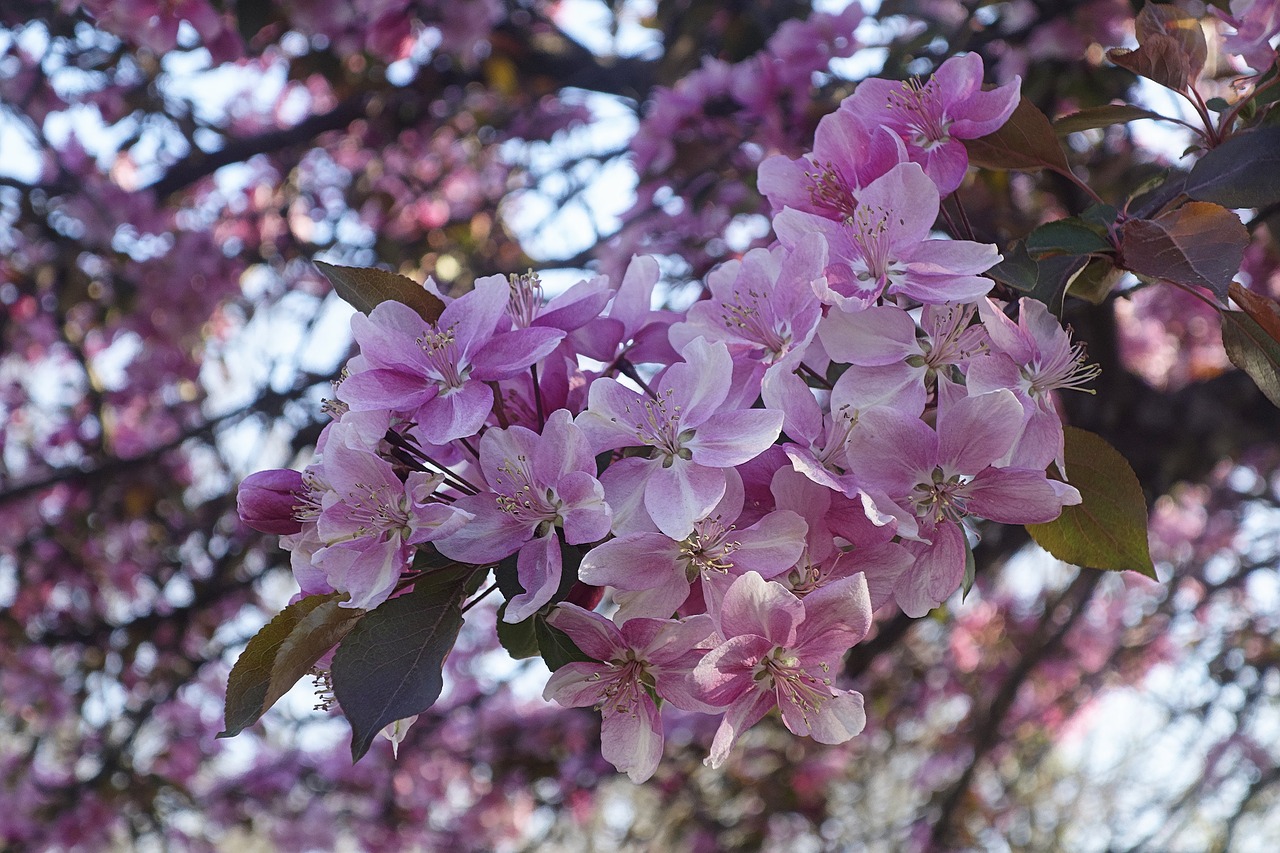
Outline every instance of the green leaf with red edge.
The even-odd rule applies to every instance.
[[[1225,300],[1229,283],[1238,272],[1250,239],[1248,231],[1233,212],[1214,203],[1193,201],[1151,220],[1131,219],[1121,229],[1121,266],[1136,273],[1185,285],[1206,287]]]
[[[1272,403],[1280,408],[1280,304],[1233,283],[1230,289],[1230,295],[1244,311],[1222,311],[1222,334],[1224,347],[1231,362],[1249,375]]]
[[[1264,127],[1235,135],[1207,153],[1195,164],[1186,180],[1184,191],[1193,199],[1220,204],[1230,208],[1262,208],[1280,202],[1280,127]]]
[[[329,280],[340,297],[361,312],[367,314],[383,301],[396,301],[411,307],[428,323],[434,323],[439,317],[445,306],[442,301],[423,286],[405,276],[379,269],[337,266],[315,260],[315,265]]]
[[[1114,48],[1107,51],[1107,56],[1111,62],[1140,76],[1145,77],[1177,92],[1186,91],[1191,74],[1190,60],[1177,39],[1162,33],[1152,33],[1137,49]]]
[[[1029,99],[1024,96],[1008,121],[997,131],[981,138],[964,140],[971,165],[998,170],[1033,171],[1046,168],[1070,176],[1070,169],[1059,140],[1049,119]]]
[[[462,605],[469,574],[453,573],[449,583],[434,578],[416,584],[412,593],[388,600],[368,614],[337,648],[331,672],[334,694],[352,728],[352,760],[362,758],[381,729],[395,721],[421,713],[435,703],[443,688],[443,664],[455,643],[463,622]]]
[[[1062,136],[1077,132],[1131,122],[1136,120],[1145,119],[1167,120],[1163,115],[1127,104],[1115,105],[1109,104],[1096,107],[1088,108],[1061,117],[1053,121],[1053,127],[1056,134]]]
[[[1207,43],[1199,19],[1169,3],[1152,3],[1148,2],[1136,16],[1135,27],[1136,36],[1140,45],[1146,45],[1153,36],[1160,35],[1172,38],[1188,62],[1188,80],[1195,80],[1204,67],[1208,52]]]
[[[1082,504],[1065,507],[1060,517],[1050,523],[1025,525],[1034,541],[1058,559],[1081,567],[1115,571],[1131,570],[1156,580],[1147,537],[1147,507],[1140,483],[1125,458],[1100,436],[1068,425],[1065,429],[1065,466],[1071,483],[1082,495]]]
[[[365,615],[365,610],[341,607],[339,601],[347,598],[346,592],[309,596],[287,607],[258,632],[249,642],[230,673],[225,704],[225,730],[216,737],[232,737],[254,723],[331,649],[347,635]]]

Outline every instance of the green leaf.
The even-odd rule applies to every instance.
[[[987,275],[1045,304],[1056,317],[1061,315],[1065,293],[1072,278],[1085,266],[1089,258],[1081,256],[1056,256],[1035,260],[1027,252],[1024,241],[1019,240],[1008,250],[1004,252],[1004,260],[987,271]]]
[[[554,672],[567,663],[576,662],[586,662],[595,660],[579,649],[568,635],[547,623],[544,617],[539,616],[534,619],[538,646],[544,661],[550,670]]]
[[[1233,212],[1216,204],[1193,201],[1151,220],[1133,219],[1126,222],[1121,231],[1122,266],[1136,273],[1181,284],[1206,287],[1225,300],[1230,282],[1238,272],[1250,239],[1248,231]]]
[[[1250,376],[1268,399],[1280,408],[1280,343],[1268,333],[1264,327],[1246,313],[1234,311],[1222,311],[1222,334],[1224,347],[1231,362]]]
[[[251,639],[230,673],[225,704],[225,730],[216,737],[233,737],[255,722],[335,645],[345,637],[365,615],[365,610],[341,607],[338,600],[347,598],[346,592],[309,596],[287,607],[278,614]]]
[[[1033,171],[1046,168],[1069,176],[1070,170],[1064,152],[1049,120],[1031,101],[1024,96],[1008,121],[997,131],[981,138],[964,140],[971,164],[979,167],[1000,170]]]
[[[1280,201],[1280,127],[1264,127],[1234,135],[1202,157],[1191,170],[1184,188],[1187,195],[1199,201],[1216,203],[1228,208],[1265,208]]]
[[[1131,570],[1155,579],[1156,575],[1150,555],[1147,536],[1147,509],[1141,485],[1125,458],[1102,438],[1088,431],[1068,426],[1065,430],[1065,464],[1070,483],[1078,489],[1083,500],[1080,505],[1064,507],[1061,517],[1050,523],[1025,525],[1034,541],[1058,559],[1083,567],[1114,571]]]
[[[410,594],[391,599],[369,612],[337,649],[331,671],[334,693],[352,728],[352,757],[357,761],[367,752],[375,736],[389,723],[423,712],[437,701],[443,688],[442,665],[455,643],[463,621],[461,607],[469,574],[447,582],[418,583]]]
[[[1026,248],[1032,256],[1038,258],[1050,255],[1087,255],[1112,251],[1113,247],[1104,236],[1100,235],[1095,228],[1081,218],[1075,216],[1049,222],[1034,229],[1026,238]]]
[[[441,300],[422,286],[405,276],[379,269],[336,266],[316,260],[315,265],[329,280],[340,297],[361,312],[367,314],[383,301],[396,301],[411,307],[428,323],[436,323],[445,306]]]
[[[1089,108],[1056,119],[1053,123],[1054,132],[1061,137],[1072,133],[1126,123],[1142,119],[1168,120],[1163,116],[1155,112],[1126,104],[1116,105],[1107,105]]]
[[[976,578],[976,559],[967,536],[965,536],[965,567],[961,585],[962,597],[962,602],[965,601],[975,582]]]
[[[1110,257],[1098,257],[1091,260],[1070,278],[1067,289],[1068,294],[1085,300],[1095,305],[1101,304],[1124,276],[1124,271],[1117,268]]]
[[[539,617],[535,616],[518,623],[507,623],[504,618],[509,603],[505,602],[499,607],[497,614],[496,632],[500,643],[513,659],[524,659],[539,655],[539,645],[535,629],[535,623]]]

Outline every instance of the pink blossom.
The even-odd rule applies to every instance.
[[[323,470],[331,490],[324,492],[316,529],[323,546],[313,556],[314,565],[324,572],[331,587],[351,594],[346,606],[365,609],[374,608],[390,595],[402,570],[407,567],[412,554],[412,546],[450,535],[471,518],[470,513],[448,504],[433,501],[433,495],[442,477],[413,471],[401,482],[390,464],[377,455],[343,441],[344,427],[338,426],[325,446]]]
[[[300,501],[300,494],[304,489],[302,476],[299,472],[285,469],[258,471],[248,476],[241,482],[237,495],[237,509],[242,521],[256,530],[267,533],[284,535],[298,533],[301,529],[301,524],[294,515],[294,508]]]
[[[849,443],[848,456],[857,475],[878,486],[894,501],[913,512],[919,521],[922,543],[910,545],[917,553],[915,565],[899,579],[893,593],[900,607],[910,616],[922,616],[957,589],[964,573],[965,551],[961,521],[971,516],[1012,524],[1041,523],[1057,518],[1063,506],[1080,503],[1080,495],[1074,487],[1047,479],[1043,469],[993,467],[1016,442],[1022,427],[1022,407],[1011,391],[1001,390],[973,397],[965,397],[940,408],[936,432],[920,420],[883,407],[864,414],[857,441]]]
[[[1019,301],[1019,320],[1015,325],[990,298],[979,303],[978,307],[991,343],[992,353],[971,362],[968,380],[970,394],[979,394],[1004,388],[1012,390],[1025,408],[1025,426],[1006,463],[1026,468],[1043,468],[1056,459],[1060,471],[1065,475],[1063,426],[1053,402],[1053,392],[1060,389],[1089,390],[1084,386],[1100,373],[1099,366],[1086,364],[1083,345],[1072,343],[1069,333],[1040,301],[1022,297]]]
[[[1280,0],[1234,0],[1230,3],[1231,15],[1213,6],[1208,10],[1233,28],[1234,32],[1224,37],[1224,46],[1228,52],[1238,54],[1256,74],[1264,74],[1276,63],[1276,48],[1270,43],[1280,31]]]
[[[743,483],[735,471],[727,469],[728,486],[724,497],[708,516],[694,522],[692,533],[680,541],[659,533],[636,533],[624,535],[595,547],[583,558],[579,575],[584,582],[621,590],[615,597],[621,606],[615,618],[622,623],[635,616],[667,616],[681,607],[689,596],[692,583],[701,581],[703,597],[710,605],[721,596],[709,588],[719,583],[726,587],[732,578],[750,570],[769,578],[792,567],[805,546],[806,523],[797,513],[786,509],[770,512],[749,526],[737,526],[744,499]]]
[[[532,327],[496,334],[496,329],[509,301],[509,284],[501,275],[478,279],[475,289],[448,304],[435,324],[428,324],[411,308],[395,301],[380,302],[368,316],[354,314],[351,324],[361,355],[352,360],[352,374],[339,385],[338,396],[354,410],[386,409],[405,413],[415,419],[427,440],[436,445],[475,434],[484,423],[493,405],[493,392],[486,383],[514,376],[550,353],[565,334],[556,328]]]
[[[775,214],[787,207],[840,221],[852,216],[857,206],[856,193],[897,165],[908,160],[905,145],[891,130],[864,123],[850,110],[839,110],[823,117],[818,124],[812,152],[795,161],[780,154],[766,159],[759,168],[758,189],[768,198]]]
[[[792,252],[778,246],[770,250],[753,248],[739,261],[730,261],[714,270],[707,279],[711,297],[694,304],[687,313],[687,319],[670,327],[670,341],[679,350],[700,335],[710,341],[724,341],[736,361],[745,360],[758,368],[752,384],[756,385],[766,369],[793,369],[798,365],[815,333],[821,314],[821,309],[812,284],[822,277],[826,262],[826,246],[820,236],[813,234],[801,239]]]
[[[847,311],[862,310],[876,303],[882,295],[899,293],[925,303],[964,302],[979,298],[991,290],[992,280],[978,276],[1001,259],[993,245],[964,241],[927,239],[939,211],[940,202],[937,188],[916,163],[904,163],[894,167],[857,194],[858,206],[851,216],[839,222],[788,208],[776,216],[773,225],[783,245],[794,246],[806,235],[815,231],[826,237],[829,250],[826,285],[818,285],[821,300]]]
[[[907,144],[910,161],[919,163],[942,195],[949,194],[961,185],[968,165],[967,151],[960,140],[982,137],[1000,128],[1012,114],[1020,99],[1020,78],[991,90],[982,90],[983,62],[977,53],[969,53],[946,60],[926,83],[915,79],[901,82],[875,78],[864,80],[841,106],[872,127],[886,125],[899,134]]]
[[[776,706],[780,709],[788,730],[828,744],[842,743],[859,734],[866,722],[861,693],[833,688],[830,674],[846,651],[865,637],[872,619],[866,581],[860,574],[822,587],[801,600],[781,585],[750,571],[733,582],[723,599],[719,632],[725,641],[707,653],[692,673],[698,699],[726,710],[706,763],[715,768],[724,763],[738,737]]]
[[[649,458],[631,456],[614,461],[601,477],[608,501],[615,511],[614,531],[619,533],[644,530],[649,521],[670,538],[682,540],[692,532],[695,521],[706,516],[723,497],[726,487],[725,469],[745,462],[771,445],[781,431],[782,413],[754,409],[722,410],[728,397],[732,363],[725,344],[697,338],[683,349],[684,361],[673,365],[652,381],[653,397],[634,391],[609,377],[597,379],[590,388],[588,409],[576,421],[591,441],[593,453],[627,447],[650,448]]]
[[[523,621],[549,601],[560,585],[562,570],[561,548],[557,528],[562,529],[565,541],[572,546],[593,542],[608,536],[612,514],[604,499],[604,490],[595,476],[596,465],[586,438],[563,408],[551,414],[542,435],[520,426],[487,430],[480,442],[480,468],[490,490],[460,498],[453,506],[473,516],[465,526],[435,544],[443,555],[467,563],[484,564],[518,552],[517,574],[524,591],[510,600],[503,618],[512,623]]]
[[[548,622],[569,636],[582,651],[599,662],[571,662],[554,671],[544,690],[544,697],[569,707],[597,706],[602,712],[601,744],[604,757],[638,784],[651,776],[661,759],[664,737],[657,706],[649,689],[679,708],[695,711],[708,710],[689,692],[688,675],[705,652],[695,648],[715,630],[712,620],[703,614],[678,621],[640,618],[627,621],[619,628],[605,617],[565,602],[555,608]]]

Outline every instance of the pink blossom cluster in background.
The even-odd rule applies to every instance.
[[[247,478],[239,493],[242,518],[264,531],[283,534],[303,594],[347,592],[347,606],[372,609],[404,587],[400,578],[424,545],[459,563],[488,567],[513,558],[520,591],[508,597],[502,619],[517,624],[542,612],[593,661],[564,664],[546,686],[549,699],[603,711],[603,755],[638,782],[655,773],[663,743],[657,696],[679,709],[722,716],[708,762],[719,765],[742,733],[777,706],[788,730],[827,743],[844,743],[865,726],[862,695],[834,684],[841,657],[869,632],[872,610],[892,604],[921,617],[961,588],[967,559],[966,522],[973,517],[1014,524],[1048,522],[1081,495],[1045,472],[1051,461],[1063,470],[1063,433],[1052,392],[1082,386],[1094,373],[1058,321],[1039,303],[1023,299],[1012,320],[981,274],[1000,259],[993,245],[929,237],[942,197],[956,188],[968,162],[956,139],[989,133],[1007,119],[1019,99],[1017,82],[982,92],[982,61],[971,55],[950,60],[926,83],[871,80],[820,126],[815,152],[795,162],[779,155],[762,166],[761,187],[773,202],[779,243],[718,267],[708,278],[709,297],[684,314],[651,309],[659,264],[636,256],[619,282],[599,275],[545,301],[536,275],[483,277],[431,322],[403,303],[386,301],[351,321],[359,352],[348,365],[315,461],[301,473],[269,471]],[[576,569],[575,604],[563,603],[566,572]],[[612,619],[588,609],[608,591]]]

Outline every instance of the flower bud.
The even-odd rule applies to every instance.
[[[237,508],[241,519],[248,525],[256,530],[266,533],[285,535],[301,532],[301,523],[294,517],[294,509],[300,502],[304,487],[301,474],[295,470],[275,469],[257,472],[246,477],[240,485],[237,497]]]

